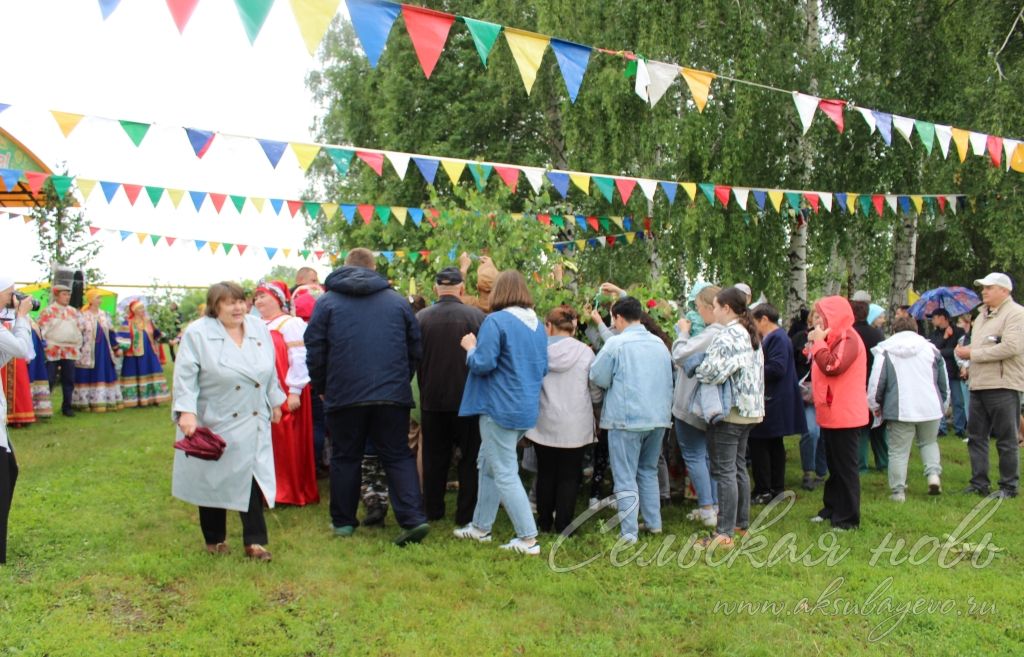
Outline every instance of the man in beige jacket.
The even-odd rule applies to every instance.
[[[973,475],[964,493],[989,494],[989,436],[995,436],[999,458],[999,496],[1016,497],[1018,493],[1019,467],[1019,449],[1017,438],[1020,421],[1020,395],[1024,388],[1024,308],[1013,301],[1011,294],[1014,285],[1005,273],[994,272],[974,283],[982,287],[983,304],[971,333],[970,346],[957,346],[955,355],[970,362],[970,408],[968,426],[968,447]]]

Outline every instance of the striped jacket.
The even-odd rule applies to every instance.
[[[731,382],[733,394],[733,404],[741,417],[748,418],[763,418],[765,413],[764,394],[764,361],[761,349],[751,350],[750,336],[738,320],[734,320],[716,335],[708,347],[704,361],[696,370],[695,378],[702,383],[713,385],[720,385],[727,381]]]

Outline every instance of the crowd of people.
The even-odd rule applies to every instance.
[[[540,554],[540,533],[572,533],[585,473],[591,477],[591,508],[615,507],[613,522],[625,544],[664,531],[661,507],[670,494],[666,464],[677,446],[696,507],[686,518],[710,531],[695,544],[702,549],[728,548],[748,532],[752,508],[787,494],[785,436],[800,435],[801,486],[811,492],[823,484],[822,508],[811,519],[844,531],[861,525],[860,480],[872,452],[875,468],[886,471],[892,501],[906,502],[910,448],[917,444],[927,494],[942,493],[939,438],[949,413],[952,431],[967,439],[973,474],[965,492],[990,495],[988,440],[993,436],[999,456],[998,496],[1015,497],[1018,493],[1020,405],[1024,382],[1024,310],[1013,301],[1010,277],[996,272],[978,281],[983,303],[976,317],[953,318],[941,309],[930,316],[933,334],[927,339],[905,307],[897,309],[888,338],[879,327],[887,326],[865,292],[821,298],[784,329],[777,309],[763,298],[753,305],[750,286],[697,283],[686,298],[671,339],[638,300],[610,282],[601,287],[612,299],[607,316],[562,305],[539,316],[524,275],[480,258],[475,296],[466,291],[471,259],[436,273],[433,305],[401,296],[376,269],[374,253],[357,247],[321,285],[314,270],[302,269],[294,285],[266,280],[250,296],[235,282],[210,287],[203,315],[182,333],[175,367],[172,408],[179,440],[205,428],[224,439],[223,455],[212,461],[175,451],[173,495],[197,506],[207,552],[227,553],[226,510],[240,511],[245,555],[263,561],[271,560],[263,508],[277,504],[300,505],[318,502],[317,474],[329,476],[329,515],[334,536],[350,538],[361,524],[382,524],[389,503],[401,531],[393,541],[400,546],[425,539],[433,522],[446,517],[446,491],[455,486],[455,538],[488,543],[501,506],[511,521],[514,534],[499,547],[523,555]],[[92,297],[81,313],[68,307],[65,290],[55,290],[55,305],[43,312],[36,341],[21,303],[10,331],[0,331],[2,356],[32,362],[41,336],[53,381],[59,369],[68,397],[111,408],[128,400],[160,399],[161,387],[144,359],[128,369],[127,358],[151,354],[154,337],[143,313],[132,307],[120,341]],[[5,433],[0,435],[0,519],[4,522],[18,468]],[[118,373],[107,364],[121,353],[120,396],[107,386]],[[78,383],[76,364],[91,363],[97,377]],[[612,495],[601,497],[610,470]],[[525,470],[536,472],[531,486],[524,483]],[[11,304],[10,288],[0,302]]]

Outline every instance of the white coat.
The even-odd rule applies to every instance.
[[[29,320],[23,317],[16,320],[13,325],[13,329],[9,330],[0,325],[0,367],[14,358],[20,358],[31,361],[35,356]],[[11,451],[7,434],[7,414],[6,395],[0,393],[0,450]]]
[[[591,349],[576,339],[569,337],[549,338],[548,351],[548,371],[543,380],[540,399],[538,419],[535,426],[525,433],[528,439],[540,445],[558,448],[578,448],[595,442],[593,403],[600,402],[604,391],[589,384],[589,371],[595,356]]]
[[[280,387],[276,373],[273,341],[263,321],[247,315],[244,320],[245,337],[240,348],[230,337],[218,319],[204,317],[194,322],[184,331],[175,365],[172,412],[175,422],[184,411],[196,414],[198,426],[206,427],[224,439],[227,444],[223,454],[218,461],[208,461],[186,456],[181,450],[175,450],[172,484],[172,496],[195,505],[241,511],[248,510],[252,481],[254,477],[269,506],[273,506],[276,493],[275,473],[270,421],[272,409],[286,402],[286,396]],[[176,440],[184,436],[178,428]]]

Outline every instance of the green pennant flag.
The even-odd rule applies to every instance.
[[[636,76],[638,67],[637,61],[634,59],[628,61],[626,67],[624,71],[624,77],[628,78]]]
[[[299,253],[303,258],[304,260],[308,260],[310,254],[310,250],[306,249],[304,249],[299,251]]]
[[[603,217],[599,217],[599,223],[605,232],[606,231],[610,230],[610,221],[608,217],[601,216]]]
[[[379,205],[375,208],[377,214],[381,220],[384,225],[387,225],[390,219],[391,214],[391,210],[390,206],[383,205]]]
[[[72,177],[60,175],[51,175],[50,180],[53,184],[56,195],[60,198],[64,198],[70,188],[72,181]]]
[[[156,186],[146,186],[145,188],[148,196],[152,204],[155,208],[157,206],[164,192],[164,188]]]
[[[241,213],[243,209],[246,200],[245,196],[230,195],[231,200],[238,213]]]
[[[706,197],[709,203],[713,206],[715,205],[714,185],[710,183],[700,183],[699,187]]]
[[[162,236],[156,235],[150,235],[150,239],[155,247],[162,238]]]
[[[929,122],[917,120],[915,120],[915,127],[919,137],[930,156],[933,148],[935,133],[935,125]]]
[[[614,179],[597,176],[592,176],[591,180],[598,188],[607,201],[611,203],[613,199],[614,185]]]
[[[347,175],[354,155],[354,151],[346,149],[334,148],[325,148],[334,163],[339,174],[343,176]]]
[[[482,192],[486,189],[487,182],[492,171],[492,166],[488,164],[470,163],[468,167],[479,191]]]
[[[247,35],[252,45],[259,33],[268,15],[273,4],[274,0],[234,0]]]
[[[461,17],[464,21],[468,28],[472,37],[476,49],[485,67],[487,66],[489,54],[493,47],[500,33],[502,26],[497,24],[466,17]]]
[[[223,243],[222,246],[224,250],[225,254],[229,254],[234,245],[230,243]]]
[[[872,197],[868,194],[863,194],[858,198],[862,211],[865,216],[869,216],[871,208],[872,202]]]
[[[552,223],[561,228],[565,228],[565,221],[563,216],[559,215],[552,215],[551,217]]]
[[[419,261],[421,254],[417,251],[409,251],[408,254],[408,258],[411,262],[415,263]]]
[[[119,123],[137,148],[140,145],[150,128],[150,124],[124,120],[120,120]]]
[[[926,204],[934,214],[937,210],[937,204],[935,196],[931,195],[929,196],[925,196],[924,199]]]
[[[304,205],[305,210],[308,216],[311,220],[316,220],[320,213],[321,205],[320,203],[309,201],[311,202],[305,202]]]
[[[794,210],[800,210],[800,194],[797,192],[789,192],[785,192],[785,197],[790,207]]]

